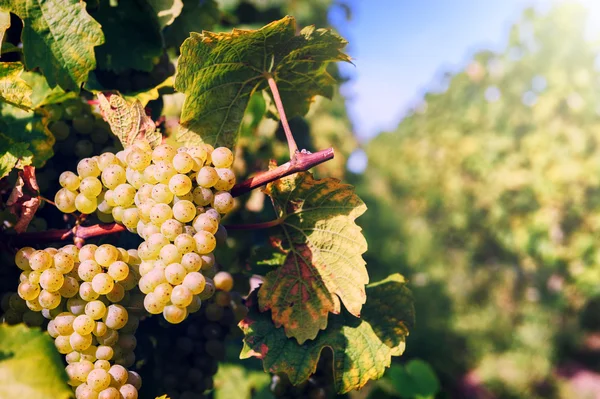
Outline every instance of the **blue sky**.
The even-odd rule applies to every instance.
[[[364,142],[381,131],[394,129],[407,109],[418,101],[427,87],[435,81],[435,77],[443,71],[456,70],[465,64],[469,56],[478,50],[485,48],[498,49],[506,42],[511,23],[517,19],[524,8],[532,4],[551,3],[549,0],[349,0],[353,13],[353,19],[348,23],[341,17],[341,13],[333,11],[330,16],[332,23],[350,43],[348,51],[353,58],[355,66],[349,65],[342,66],[344,73],[352,76],[352,81],[343,86],[343,93],[347,96],[350,113],[357,137]]]

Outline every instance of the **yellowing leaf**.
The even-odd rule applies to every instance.
[[[100,25],[86,12],[86,3],[78,0],[0,0],[0,10],[13,12],[22,19],[24,25],[22,34],[23,48],[26,68],[30,70],[39,67],[48,80],[50,88],[58,85],[66,90],[79,91],[81,85],[87,78],[89,72],[95,68],[96,64],[94,47],[104,43],[104,37]]]
[[[2,44],[5,32],[10,26],[10,15],[8,12],[0,11],[0,45]]]
[[[276,238],[280,241],[281,251],[286,254],[284,263],[277,269],[268,273],[258,295],[261,311],[272,309],[273,320],[278,327],[283,325],[287,336],[296,338],[300,344],[315,337],[319,331],[326,328],[328,313],[340,313],[340,298],[350,313],[359,317],[361,308],[365,301],[365,286],[368,282],[368,275],[362,255],[367,249],[367,243],[354,220],[366,210],[366,206],[354,192],[353,187],[331,178],[315,180],[310,172],[303,172],[278,180],[267,187],[266,193],[272,198],[276,212],[283,221],[281,225],[282,232]]]
[[[230,33],[195,32],[182,44],[175,84],[175,88],[186,95],[181,117],[182,128],[178,135],[178,140],[187,144],[203,141],[213,145],[231,147],[235,143],[242,118],[250,97],[255,91],[265,89],[268,76],[272,76],[278,85],[288,117],[305,113],[316,95],[331,97],[335,80],[326,71],[327,64],[334,61],[349,61],[349,57],[340,51],[346,44],[345,40],[329,30],[306,27],[297,36],[295,19],[291,17],[286,17],[257,30],[245,30],[235,29]]]
[[[33,91],[31,95],[32,108],[37,108],[46,105],[60,103],[70,99],[78,97],[78,94],[72,91],[66,92],[58,86],[52,88],[48,85],[47,80],[42,74],[31,71],[25,71],[20,75],[26,83],[31,87]]]
[[[0,324],[0,399],[26,398],[45,399],[67,399],[72,397],[73,392],[67,384],[67,377],[59,354],[56,350],[51,338],[37,329],[31,329],[22,324],[14,326]]]
[[[259,312],[255,303],[255,295],[251,295],[247,303],[250,308],[249,315],[239,324],[245,335],[241,358],[256,357],[262,359],[264,370],[273,373],[286,373],[292,383],[296,385],[308,379],[315,370],[322,350],[327,347],[333,351],[334,378],[337,392],[341,394],[362,387],[370,380],[380,378],[391,362],[391,357],[401,355],[404,350],[406,336],[414,323],[414,310],[411,293],[406,286],[402,276],[395,274],[380,282],[367,287],[368,300],[363,310],[362,318],[358,319],[346,313],[330,316],[330,321],[326,330],[320,332],[316,338],[301,345],[296,340],[287,338],[282,328],[276,328],[268,314]],[[388,303],[385,307],[379,306],[383,303]]]
[[[108,100],[102,93],[98,93],[99,106],[104,119],[108,122],[113,132],[119,139],[125,148],[131,145],[137,140],[147,140],[153,148],[160,144],[162,137],[151,118],[146,115],[144,109],[139,100],[129,103],[121,96],[114,94]]]
[[[23,65],[19,62],[11,62],[9,63],[0,63],[0,101],[3,101],[20,108],[26,109],[30,108],[32,104],[31,100],[32,88],[22,79],[21,75],[23,71]]]
[[[30,164],[32,155],[28,149],[30,144],[15,142],[6,136],[0,133],[0,178],[2,178],[9,174],[11,170],[15,167],[20,158],[28,160],[23,164],[25,165]]]

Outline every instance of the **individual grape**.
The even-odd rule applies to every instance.
[[[15,262],[18,268],[25,271],[31,270],[29,259],[35,251],[35,249],[31,247],[24,247],[17,251],[15,258]]]
[[[93,288],[93,286],[91,282],[84,282],[80,284],[79,291],[79,295],[83,300],[87,302],[92,301],[98,299],[98,298],[100,294],[96,291]]]
[[[215,183],[214,188],[220,191],[227,191],[231,190],[234,186],[236,182],[236,178],[234,173],[231,169],[223,168],[217,168],[216,170],[219,177],[219,180]]]
[[[137,340],[133,334],[121,334],[118,341],[118,345],[123,351],[128,352],[133,352],[135,349],[137,345]]]
[[[91,116],[87,114],[83,114],[83,115],[73,118],[72,123],[73,128],[79,133],[84,135],[88,135],[92,133],[94,126],[94,121]]]
[[[129,274],[129,266],[125,262],[121,261],[116,261],[111,263],[108,269],[107,273],[116,281],[122,281],[126,279]]]
[[[53,256],[54,268],[62,274],[66,274],[72,271],[75,264],[75,260],[73,256],[68,253],[64,252],[59,252]]]
[[[214,235],[217,242],[217,245],[222,245],[226,243],[227,242],[228,234],[226,229],[223,225],[219,225],[217,231]]]
[[[177,248],[180,253],[185,254],[192,252],[196,249],[196,243],[192,235],[182,233],[176,236],[174,240],[174,244]]]
[[[59,290],[62,286],[64,282],[64,278],[62,273],[57,270],[53,268],[51,268],[43,271],[40,277],[40,284],[43,289],[50,292],[55,292]]]
[[[106,202],[106,207],[108,207],[113,208],[117,206],[117,203],[115,202],[114,195],[114,191],[109,189],[110,190],[105,191],[104,194],[104,202]]]
[[[218,305],[218,306],[225,307],[229,306],[229,305],[231,301],[231,296],[229,292],[223,291],[218,291],[214,296],[214,303]]]
[[[58,292],[62,297],[67,298],[71,298],[75,296],[79,291],[80,285],[76,278],[69,276],[65,276],[63,284]]]
[[[159,258],[166,264],[171,264],[180,261],[182,256],[177,248],[174,244],[168,244],[160,249]]]
[[[121,218],[123,225],[130,229],[134,229],[138,226],[137,225],[140,220],[139,216],[139,212],[137,208],[127,208],[129,209],[125,209],[123,213]]]
[[[97,347],[95,355],[97,359],[102,360],[107,360],[107,361],[112,359],[114,352],[112,347],[104,345],[101,345]]]
[[[78,189],[80,185],[80,179],[75,173],[68,171],[64,171],[59,177],[59,184],[64,188],[70,191],[74,191]]]
[[[37,299],[30,301],[26,301],[26,306],[27,306],[29,310],[36,312],[42,311],[43,307],[42,307]]]
[[[146,152],[141,149],[137,148],[132,148],[129,152],[126,158],[128,166],[134,170],[142,171],[151,164],[152,156]]]
[[[166,204],[158,203],[153,205],[150,213],[150,219],[154,225],[159,226],[167,220],[172,218],[173,214],[171,207]]]
[[[38,296],[38,301],[42,308],[49,309],[53,309],[57,308],[60,304],[61,300],[61,295],[57,292],[50,292],[46,290],[42,290]]]
[[[55,346],[59,353],[63,354],[67,354],[73,351],[73,348],[70,343],[70,336],[64,335],[60,335],[56,337],[54,342]]]
[[[109,274],[105,273],[100,273],[93,277],[92,282],[91,282],[93,290],[101,295],[105,295],[109,293],[113,289],[114,285],[114,280]]]
[[[66,303],[66,307],[68,311],[74,315],[77,315],[84,314],[85,310],[85,307],[87,302],[81,298],[73,297],[74,298],[69,298]]]
[[[109,152],[105,152],[98,156],[97,161],[98,166],[101,171],[102,171],[108,167],[109,165],[116,164],[118,161],[116,157],[113,153]]]
[[[161,224],[161,232],[165,237],[171,241],[174,241],[177,236],[183,233],[183,225],[178,221],[174,219],[169,219]]]
[[[167,144],[161,144],[154,149],[152,153],[152,162],[157,163],[160,161],[166,161],[170,162],[174,158],[178,151],[173,147]]]
[[[116,262],[119,257],[119,252],[117,248],[111,245],[107,244],[103,244],[96,249],[94,253],[94,258],[97,263],[102,266],[107,267],[113,263]]]
[[[80,353],[76,351],[72,351],[65,356],[65,360],[66,360],[68,364],[73,364],[71,363],[79,362],[81,359]]]
[[[198,295],[200,299],[205,300],[212,297],[215,291],[215,287],[213,282],[212,279],[206,278],[205,276],[205,286],[203,291],[199,294]]]
[[[173,305],[166,305],[163,311],[163,316],[168,323],[174,324],[178,324],[185,320],[187,316],[187,311],[185,308],[181,308]]]
[[[196,208],[192,202],[187,200],[181,200],[173,205],[172,210],[174,218],[183,223],[187,223],[193,220],[196,214]]]
[[[80,250],[78,256],[79,262],[83,262],[87,260],[94,260],[94,258],[95,252],[98,247],[97,245],[93,244],[85,244]]]
[[[85,282],[91,282],[93,278],[97,275],[102,272],[102,268],[96,261],[92,259],[81,261],[77,270],[79,278]],[[80,251],[80,259],[83,252],[83,248],[81,253]]]
[[[77,210],[75,203],[76,198],[77,194],[65,188],[58,190],[55,196],[54,201],[57,207],[61,212],[66,213],[71,213]]]
[[[133,385],[129,384],[123,384],[119,389],[119,391],[123,399],[138,399],[138,392],[136,388]]]
[[[56,317],[53,321],[53,323],[58,333],[61,335],[67,336],[73,333],[73,323],[76,317],[76,316],[71,313],[63,312]]]
[[[149,291],[144,298],[144,308],[151,314],[159,314],[163,312],[165,304],[160,300],[157,297],[154,293]]]
[[[180,307],[186,307],[192,302],[193,292],[184,285],[176,285],[173,289],[171,296],[171,301],[173,305]]]
[[[173,166],[167,162],[161,161],[156,163],[154,168],[155,178],[158,183],[167,184],[172,177],[178,173]],[[146,176],[146,174],[143,175]]]
[[[32,284],[27,281],[20,283],[18,287],[18,292],[19,296],[25,300],[30,301],[35,300],[41,292],[40,287],[36,284]]]
[[[57,141],[62,141],[66,139],[69,135],[70,131],[69,127],[64,121],[58,120],[57,121],[52,123],[49,128],[52,133],[55,137]]]
[[[154,185],[151,191],[151,198],[158,203],[168,204],[173,201],[174,195],[166,184],[159,183],[159,184]]]
[[[111,377],[109,373],[105,370],[101,369],[94,369],[89,372],[86,381],[89,387],[96,391],[101,391],[109,387],[111,381]]]
[[[107,360],[100,359],[95,362],[94,363],[94,368],[97,369],[102,369],[107,371],[110,369],[111,365],[109,361]]]
[[[213,191],[208,188],[199,186],[194,188],[193,193],[193,201],[196,205],[201,206],[205,206],[211,204],[213,200],[214,196]]]
[[[181,152],[175,155],[172,161],[172,163],[176,171],[179,173],[185,174],[191,171],[194,166],[194,161],[191,155]]]
[[[156,176],[157,169],[156,165],[149,165],[143,172],[144,179],[147,183],[152,184],[156,184],[159,182]]]
[[[100,170],[98,164],[96,160],[92,158],[85,158],[78,162],[77,168],[77,172],[80,178],[83,179],[87,177],[96,177],[100,175]]]
[[[126,176],[125,169],[119,165],[115,164],[111,164],[106,167],[102,172],[101,179],[103,184],[109,189],[114,190],[118,185],[126,183]]]
[[[115,283],[111,291],[110,292],[106,294],[106,298],[111,302],[116,303],[121,302],[125,296],[125,291],[124,287],[120,284],[119,283]]]
[[[30,327],[41,327],[44,322],[44,318],[40,313],[27,310],[23,315],[22,318],[23,323]]]
[[[78,381],[82,382],[86,382],[87,378],[92,370],[94,370],[94,364],[90,361],[86,360],[82,360],[73,364],[75,373],[74,372],[74,376]]]
[[[97,321],[95,324],[95,327],[93,332],[91,333],[96,337],[101,337],[105,335],[107,333],[108,329],[105,323],[101,321]]]
[[[119,206],[127,207],[133,205],[134,201],[134,197],[136,193],[136,189],[129,184],[125,183],[117,186],[114,190],[114,199],[115,203]]]
[[[199,294],[204,290],[206,283],[204,276],[200,273],[196,271],[188,273],[183,280],[182,285],[190,290],[193,295]]]
[[[215,249],[216,245],[216,240],[213,234],[205,231],[198,231],[194,236],[195,242],[196,240],[197,252],[200,254],[207,254],[211,252]]]
[[[97,200],[95,197],[93,198],[86,197],[85,195],[80,193],[76,196],[75,201],[75,206],[78,211],[84,214],[90,214],[94,212],[97,208]]]
[[[175,195],[180,196],[184,195],[188,193],[192,190],[192,181],[187,175],[183,174],[177,174],[170,178],[168,186],[170,191]]]
[[[114,381],[119,385],[123,385],[127,383],[129,375],[127,369],[120,365],[112,365],[108,372]]]
[[[195,272],[199,271],[202,267],[202,260],[201,256],[196,253],[191,252],[184,254],[182,258],[180,263],[185,269],[187,273]]]
[[[215,183],[219,180],[219,176],[214,168],[209,166],[205,166],[201,168],[196,177],[196,181],[198,185],[205,188],[209,188],[213,187]]]
[[[103,318],[103,320],[109,328],[116,330],[120,329],[126,324],[128,319],[128,315],[127,311],[122,305],[113,304],[107,307],[107,312]]]
[[[136,190],[140,188],[145,182],[143,172],[137,171],[127,167],[126,172],[126,181],[133,186]]]
[[[121,206],[115,206],[112,210],[112,215],[115,221],[119,222],[120,224],[122,221],[123,215],[126,208],[125,208]]]
[[[199,146],[190,146],[192,147],[188,147],[187,152],[188,154],[198,161],[201,165],[205,163],[208,157],[207,151],[208,150],[203,147]]]
[[[98,197],[102,191],[102,184],[100,180],[95,177],[85,177],[81,182],[79,188],[80,193],[84,195],[89,198]]]
[[[105,315],[106,311],[106,306],[101,300],[95,300],[90,302],[85,305],[85,314],[94,320],[99,320]]]
[[[232,195],[228,192],[224,191],[220,191],[215,193],[212,205],[219,213],[224,214],[228,213],[232,210],[234,205],[234,201]]]
[[[75,350],[81,352],[85,350],[91,346],[92,342],[92,335],[90,334],[82,335],[76,332],[74,332],[70,335],[69,340],[70,344],[74,351]]]
[[[170,300],[173,289],[172,285],[168,283],[161,283],[154,288],[153,294],[156,300],[164,305],[166,305]],[[161,311],[162,313],[162,308]]]
[[[197,216],[193,223],[193,227],[197,232],[204,231],[208,232],[214,235],[217,231],[219,226],[219,221],[211,215],[206,213],[204,213]]]
[[[119,335],[117,331],[114,330],[107,327],[107,330],[105,334],[98,336],[97,335],[97,340],[100,345],[113,346],[116,344]]]

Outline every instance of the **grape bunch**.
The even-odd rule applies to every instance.
[[[161,394],[166,393],[170,399],[194,399],[205,398],[205,391],[213,389],[213,378],[218,369],[218,362],[224,360],[226,339],[236,333],[241,333],[236,324],[247,314],[247,309],[244,305],[240,296],[235,293],[217,290],[214,296],[197,312],[180,324],[173,326],[160,319],[150,318],[142,321],[142,328],[153,337],[140,344],[138,356],[142,360],[139,372],[148,383],[152,393]],[[218,281],[230,280],[230,274],[220,271]]]
[[[26,302],[15,292],[7,292],[2,296],[0,308],[2,311],[2,315],[0,318],[0,323],[5,323],[9,325],[15,325],[20,323],[24,323],[30,327],[44,327],[45,322],[45,318],[38,312],[31,311],[27,306]]]
[[[77,173],[63,172],[58,180],[62,187],[55,196],[56,206],[65,213],[78,211],[87,215],[97,211],[100,221],[117,221],[144,239],[137,250],[141,259],[139,289],[145,294],[144,307],[151,314],[162,314],[167,321],[174,324],[182,322],[187,316],[200,308],[201,301],[210,298],[214,292],[214,282],[205,276],[215,265],[214,249],[217,243],[215,235],[227,234],[220,224],[221,216],[233,209],[234,201],[230,192],[236,181],[232,168],[233,153],[225,147],[215,148],[207,144],[176,149],[168,144],[159,145],[153,151],[147,142],[140,141],[116,154],[108,153],[81,160],[77,166]]]
[[[128,312],[125,306],[135,303],[140,263],[136,250],[127,250],[107,244],[100,245],[88,244],[79,249],[74,245],[68,245],[59,249],[51,248],[39,250],[29,247],[22,248],[16,254],[15,263],[22,272],[19,278],[18,295],[25,303],[25,307],[32,312],[40,312],[44,318],[49,319],[47,329],[58,351],[65,356],[70,385],[76,388],[76,399],[98,398],[103,399],[137,399],[141,379],[134,373],[128,372],[124,367],[131,367],[135,361],[134,351],[137,343],[134,334],[139,324],[139,316]]]

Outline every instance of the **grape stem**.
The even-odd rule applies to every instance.
[[[308,170],[315,166],[332,159],[334,155],[333,147],[315,153],[299,152],[295,154],[292,160],[273,169],[261,172],[243,182],[235,185],[231,191],[232,197],[237,197],[247,193],[257,188],[291,174]],[[77,225],[71,229],[53,230],[38,232],[22,233],[14,236],[13,241],[20,246],[37,244],[43,242],[57,242],[71,238],[80,240],[127,231],[125,227],[116,223],[98,224],[90,226],[79,226],[86,219],[81,216],[77,220]],[[225,228],[236,230],[266,228],[280,224],[281,220],[277,219],[271,222],[243,225],[230,225]]]
[[[289,125],[287,119],[281,98],[278,89],[277,85],[272,74],[268,73],[265,75],[273,96],[276,106],[286,137],[289,149],[290,155],[290,159],[293,160],[295,156],[298,152],[298,148]]]

